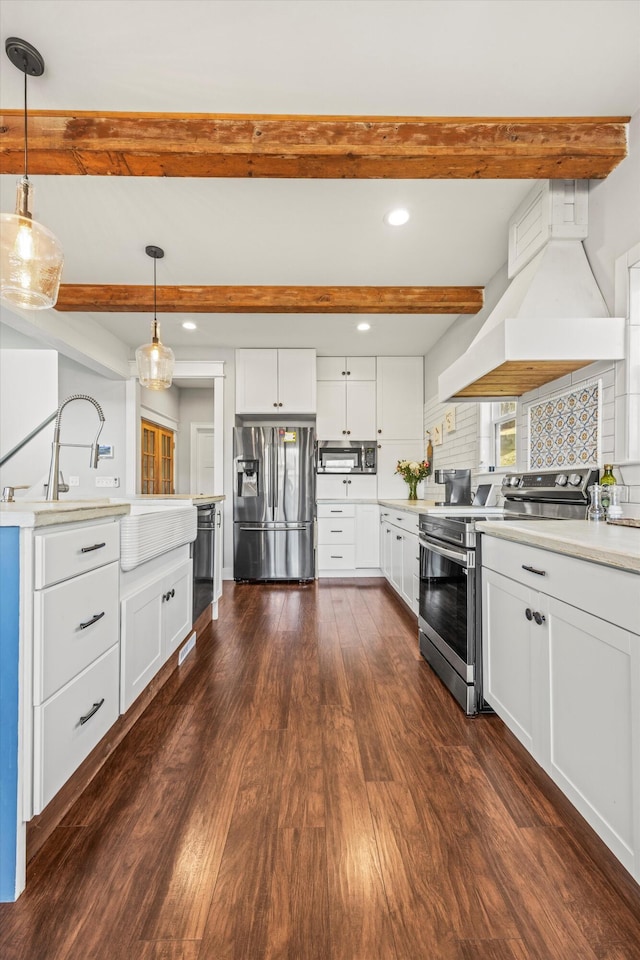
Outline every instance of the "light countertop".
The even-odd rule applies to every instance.
[[[113,503],[104,498],[104,500],[32,501],[21,500],[9,503],[0,503],[0,526],[25,527],[38,527],[66,523],[79,522],[123,516],[130,513],[130,504],[123,502]]]
[[[477,531],[499,538],[524,543],[554,552],[622,569],[640,574],[640,528],[608,524],[604,522],[596,523],[583,520],[546,520],[538,522],[526,521],[493,522],[489,521],[477,522]]]
[[[225,495],[201,494],[156,494],[152,495],[148,494],[144,495],[140,494],[130,498],[139,501],[189,501],[195,504],[200,503],[207,503],[220,502],[225,500]]]

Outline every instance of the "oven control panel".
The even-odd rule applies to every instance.
[[[548,497],[552,494],[564,497],[573,498],[577,495],[585,496],[587,488],[590,484],[597,482],[598,472],[590,468],[577,467],[567,471],[544,471],[506,474],[502,481],[502,493],[506,498],[514,497],[532,499]]]

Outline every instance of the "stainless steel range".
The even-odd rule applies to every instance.
[[[507,474],[502,481],[502,494],[506,498],[503,514],[483,514],[481,508],[468,508],[444,515],[421,514],[419,521],[420,557],[419,641],[421,653],[450,690],[469,716],[489,709],[482,699],[480,573],[479,536],[476,532],[476,523],[483,520],[506,522],[515,520],[584,519],[589,500],[588,487],[598,479],[597,471],[587,468],[576,468],[570,472],[546,471]]]

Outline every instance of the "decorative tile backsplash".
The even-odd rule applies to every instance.
[[[529,407],[529,469],[550,469],[556,467],[576,465],[599,465],[600,381],[585,384],[568,392],[546,398],[542,401]]]

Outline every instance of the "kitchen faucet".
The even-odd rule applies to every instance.
[[[58,500],[61,488],[59,482],[59,455],[61,446],[78,447],[89,447],[91,451],[90,462],[90,467],[97,468],[99,455],[98,439],[102,430],[105,418],[99,403],[89,395],[78,394],[68,397],[59,406],[55,422],[52,450],[46,496],[46,501]],[[66,405],[75,400],[84,400],[93,404],[98,413],[100,424],[95,439],[92,444],[64,444],[60,442],[60,433],[62,412]]]

